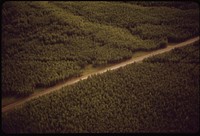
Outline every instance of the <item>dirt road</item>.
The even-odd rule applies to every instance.
[[[112,70],[120,68],[132,63],[142,61],[142,60],[151,56],[159,54],[170,51],[171,50],[175,48],[177,48],[185,46],[195,42],[199,40],[199,37],[195,37],[195,38],[190,39],[181,43],[171,46],[167,46],[166,48],[157,50],[145,55],[134,58],[131,59],[117,64],[98,71],[97,72],[93,72],[83,76],[73,79],[69,81],[67,81],[63,83],[58,84],[54,86],[44,90],[41,92],[33,94],[28,97],[21,99],[18,101],[11,104],[7,105],[4,107],[2,107],[2,113],[9,111],[17,107],[34,98],[36,98],[43,95],[47,94],[60,89],[68,85],[70,85],[80,81],[81,80],[87,79],[90,76],[96,74],[100,74],[106,72],[108,70]]]

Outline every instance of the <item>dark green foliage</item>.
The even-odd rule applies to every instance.
[[[136,51],[146,51],[153,50],[165,47],[169,40],[173,42],[181,41],[199,34],[199,11],[195,9],[184,10],[174,9],[163,7],[150,7],[146,8],[133,4],[114,2],[46,2],[22,2],[12,1],[3,3],[2,14],[2,77],[3,75],[2,87],[3,93],[7,94],[14,93],[12,94],[26,95],[31,94],[37,86],[46,86],[54,84],[58,81],[80,75],[82,70],[86,65],[91,64],[98,66],[119,62],[130,58]],[[48,70],[44,70],[50,67],[52,67]],[[62,73],[62,75],[56,73]]]
[[[170,52],[171,53],[157,55],[150,58],[148,58],[144,60],[145,62],[154,63],[159,63],[157,62],[162,63],[194,63],[199,64],[199,46],[198,44],[200,43],[194,43],[196,44],[180,48],[176,48]]]
[[[159,48],[163,48],[167,47],[167,42],[165,41],[161,41],[159,44]]]
[[[103,74],[90,77],[89,79],[81,81],[78,83],[64,88],[59,91],[43,96],[37,99],[32,100],[24,105],[25,106],[8,113],[3,114],[2,121],[2,127],[4,132],[9,133],[45,133],[54,132],[58,133],[81,132],[177,132],[181,133],[190,132],[197,132],[199,127],[199,64],[193,63],[190,60],[192,54],[194,59],[199,61],[199,57],[196,52],[197,50],[199,53],[199,46],[188,46],[181,49],[176,49],[169,53],[166,53],[161,56],[155,56],[153,60],[157,58],[162,58],[168,61],[169,63],[151,61],[151,57],[148,62],[132,64],[114,71],[107,72]],[[174,64],[172,59],[173,57],[182,58],[184,54],[189,54],[182,60]],[[195,56],[193,53],[195,51]]]
[[[139,35],[143,39],[149,39],[154,40],[160,38],[167,38],[171,42],[178,42],[199,34],[199,11],[198,4],[191,2],[151,2],[158,5],[155,7],[148,6],[148,9],[137,5],[142,5],[146,3],[148,5],[149,2],[129,2],[127,4],[122,2],[121,3],[115,2],[56,2],[52,2],[60,7],[75,14],[80,15],[86,18],[90,21],[98,23],[102,23],[107,25],[111,25],[127,29],[134,35]],[[186,10],[181,10],[174,8],[170,8],[171,5],[175,5],[171,7],[178,7],[178,5],[185,7],[191,7]],[[189,5],[194,5],[194,9]],[[131,6],[129,3],[135,3]],[[169,6],[162,6],[163,5],[169,5]]]
[[[78,76],[80,75],[80,67],[75,64],[74,62],[66,61],[17,61],[9,60],[11,61],[6,60],[8,61],[3,61],[2,64],[4,68],[2,72],[2,93],[3,95],[10,94],[14,94],[19,96],[24,95],[28,95],[34,92],[35,87],[42,87],[55,85],[58,81],[62,81],[71,77]]]

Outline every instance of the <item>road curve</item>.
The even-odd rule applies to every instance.
[[[103,69],[96,72],[90,73],[86,75],[67,81],[63,83],[58,84],[54,86],[44,90],[42,92],[33,94],[28,97],[21,99],[20,100],[10,104],[3,107],[2,108],[2,113],[9,111],[16,108],[17,107],[32,99],[36,98],[40,96],[45,95],[52,92],[60,89],[64,87],[75,83],[80,81],[81,80],[87,79],[88,77],[92,75],[99,74],[103,73],[109,70],[112,70],[117,69],[121,67],[123,67],[129,64],[141,61],[144,59],[152,56],[155,55],[167,52],[175,48],[184,47],[182,46],[190,45],[190,44],[195,42],[199,40],[199,36],[194,38],[193,38],[180,43],[176,44],[172,46],[167,46],[166,48],[153,51],[146,55],[141,56],[125,61],[109,67],[107,67]]]

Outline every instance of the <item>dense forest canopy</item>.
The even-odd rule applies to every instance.
[[[2,12],[2,39],[1,43],[2,75],[2,98],[12,96],[24,102],[21,96],[28,96],[39,90],[38,88],[49,87],[67,79],[81,76],[86,68],[90,66],[99,68],[130,59],[140,51],[145,52],[164,48],[170,43],[172,47],[177,43],[199,35],[199,4],[190,1],[180,2],[173,1],[169,2],[143,1],[97,1],[93,2],[87,1],[8,1],[3,3]],[[82,80],[75,84],[67,86],[61,89],[31,100],[8,112],[2,112],[2,130],[6,133],[67,133],[90,132],[152,132],[193,133],[199,131],[199,52],[199,41],[181,48],[176,48],[167,53],[161,54],[144,59],[141,63],[134,63],[118,69],[101,74],[90,76],[87,80]]]
[[[142,63],[132,64],[114,71],[110,71],[100,75],[93,76],[86,80],[81,81],[76,84],[66,87],[60,90],[30,101],[21,107],[11,112],[3,114],[2,121],[2,127],[4,132],[9,133],[62,133],[95,132],[165,132],[186,133],[197,132],[199,127],[199,44],[198,42],[193,45],[172,50],[171,52],[155,56],[147,59]]]
[[[112,2],[98,1],[94,2],[80,1],[69,1],[65,2],[49,1],[33,1],[9,1],[3,3],[2,12],[2,89],[3,95],[30,95],[39,86],[51,86],[60,81],[81,75],[85,66],[91,64],[95,67],[118,62],[131,58],[134,53],[138,51],[146,51],[164,48],[168,42],[179,42],[198,35],[199,33],[199,9],[188,4],[189,8],[179,8],[165,4],[162,6],[151,6],[157,4],[153,3],[145,6],[143,2],[139,3],[125,2]],[[193,6],[196,3],[191,2]]]

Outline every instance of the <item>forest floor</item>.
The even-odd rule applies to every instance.
[[[192,38],[183,42],[179,43],[171,43],[165,48],[153,51],[145,52],[139,52],[133,55],[133,56],[131,59],[124,61],[120,63],[112,64],[108,64],[107,66],[99,67],[95,68],[89,65],[83,71],[83,72],[82,76],[70,79],[60,83],[52,87],[47,88],[43,88],[37,89],[40,91],[36,91],[31,95],[27,97],[21,98],[11,98],[13,97],[2,98],[2,113],[5,112],[12,110],[21,105],[31,100],[32,99],[42,96],[60,89],[64,87],[78,82],[81,80],[87,79],[88,77],[92,75],[99,74],[103,73],[109,70],[114,70],[132,63],[139,62],[140,62],[146,58],[151,57],[151,56],[167,52],[175,48],[183,47],[184,46],[189,45],[199,40],[199,35],[198,37]]]

